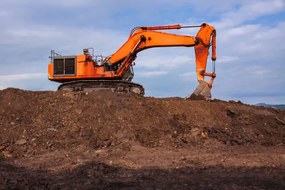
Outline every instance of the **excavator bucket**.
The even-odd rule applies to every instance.
[[[201,81],[197,88],[196,88],[192,94],[186,97],[186,99],[195,100],[207,100],[211,99],[211,89],[208,84],[207,82],[203,81]]]

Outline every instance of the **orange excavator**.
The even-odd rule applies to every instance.
[[[132,30],[128,39],[115,53],[107,57],[99,56],[95,56],[93,48],[84,49],[82,54],[78,55],[61,55],[51,50],[51,61],[48,65],[48,76],[49,80],[62,83],[58,88],[58,90],[70,91],[87,91],[110,90],[114,92],[128,93],[132,93],[144,96],[144,88],[139,84],[131,82],[134,76],[133,67],[133,63],[138,53],[149,48],[160,47],[172,47],[177,46],[194,47],[196,60],[196,71],[199,84],[191,96],[186,97],[192,99],[211,99],[211,94],[210,90],[216,76],[215,71],[216,49],[216,31],[214,27],[205,23],[199,26],[184,26],[178,25],[154,26],[136,27]],[[168,33],[161,30],[170,30],[186,28],[191,28],[194,27],[201,27],[195,37],[191,36]],[[212,45],[213,72],[206,72],[207,62],[209,50]],[[205,76],[211,77],[208,83],[205,80]]]

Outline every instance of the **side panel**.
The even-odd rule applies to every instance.
[[[53,63],[49,63],[48,66],[48,78],[51,79],[53,78]]]
[[[75,56],[77,57],[76,68],[77,71],[76,74],[77,77],[86,77],[90,76],[89,77],[93,76],[94,68],[92,68],[90,63],[86,61],[86,57],[83,55],[77,55],[79,56]]]

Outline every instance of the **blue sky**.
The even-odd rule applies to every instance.
[[[216,27],[217,31],[217,55],[216,68],[217,76],[212,90],[213,98],[228,100],[241,100],[242,102],[255,104],[261,102],[276,104],[285,103],[285,66],[284,62],[285,54],[285,0],[206,0],[202,1],[198,0],[146,0],[142,1],[120,0],[115,1],[107,0],[59,0],[55,1],[47,0],[27,0],[23,1],[11,0],[0,0],[0,21],[1,25],[0,36],[0,89],[12,87],[30,90],[56,90],[58,84],[47,80],[47,67],[50,50],[54,49],[61,54],[80,54],[83,48],[90,47],[95,47],[95,54],[109,56],[127,40],[131,28],[137,26],[177,24],[188,25],[199,24],[206,22]],[[184,97],[193,91],[198,84],[195,77],[194,48],[178,47],[180,48],[163,48],[149,49],[138,54],[136,61],[134,82],[142,84],[145,88],[147,96],[164,97],[170,97],[175,96]],[[174,32],[194,36],[197,30],[184,30]],[[211,60],[208,64],[211,71]]]

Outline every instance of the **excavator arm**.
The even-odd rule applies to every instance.
[[[207,62],[209,51],[209,49],[212,45],[212,60],[215,61],[216,59],[216,33],[215,28],[205,23],[200,26],[185,26],[177,25],[161,26],[141,27],[137,27],[133,29],[127,41],[113,54],[109,58],[107,62],[111,67],[115,68],[116,74],[121,77],[128,71],[132,63],[136,58],[137,53],[141,51],[149,48],[160,47],[179,47],[177,46],[194,47],[195,51],[196,63],[196,68],[197,78],[200,84],[191,96],[191,99],[198,99],[211,98],[210,90],[216,76],[214,68],[212,72],[206,72]],[[200,27],[200,29],[195,37],[191,36],[180,35],[157,31],[159,30],[166,30],[186,28],[190,28],[191,27]],[[208,82],[205,81],[205,76],[211,77],[210,81]]]

